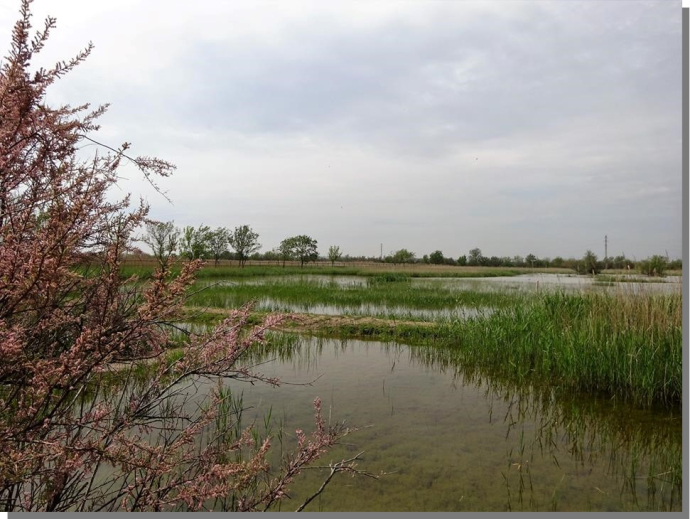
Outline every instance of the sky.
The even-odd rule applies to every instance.
[[[604,257],[604,235],[608,236],[608,253],[640,259],[656,253],[682,256],[681,127],[681,1],[566,1],[268,2],[161,0],[120,1],[34,0],[34,27],[49,14],[57,18],[57,27],[35,65],[68,59],[91,41],[96,46],[88,60],[51,88],[49,103],[112,103],[94,138],[113,146],[130,141],[133,155],[157,156],[177,164],[175,175],[159,182],[171,202],[151,188],[131,166],[125,167],[113,198],[129,193],[150,203],[152,218],[188,225],[233,228],[247,223],[258,233],[265,252],[290,235],[307,234],[318,240],[320,254],[337,244],[345,254],[373,256],[405,248],[421,256],[437,250],[454,259],[478,246],[486,256],[581,257],[588,248]],[[0,4],[0,42],[7,50],[20,1],[8,0]]]

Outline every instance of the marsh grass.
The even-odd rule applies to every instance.
[[[359,309],[356,313],[360,315],[366,314],[366,307],[371,309],[370,315],[386,315],[386,308],[398,308],[447,310],[462,307],[474,308],[493,307],[503,307],[514,304],[522,298],[522,294],[476,291],[463,291],[431,286],[415,286],[408,282],[410,278],[385,275],[385,277],[373,277],[371,282],[364,286],[358,285],[341,286],[333,282],[322,282],[304,279],[267,281],[261,284],[197,284],[192,289],[187,303],[191,306],[230,308],[242,305],[250,301],[268,300],[303,306],[307,312],[312,308],[321,305],[329,305],[341,308],[343,314],[347,314],[348,310]],[[286,310],[275,304],[273,310]]]
[[[558,292],[532,294],[487,316],[453,321],[439,321],[433,326],[411,323],[381,323],[363,319],[344,322],[325,323],[318,331],[326,336],[363,337],[439,346],[458,355],[463,361],[526,383],[540,381],[558,387],[604,394],[647,406],[655,404],[679,405],[682,393],[682,294],[643,295],[620,292],[609,294],[590,293],[570,294]]]
[[[362,266],[354,267],[344,266],[334,267],[318,264],[306,266],[302,268],[297,266],[252,265],[241,268],[234,266],[215,266],[208,265],[199,270],[197,274],[197,279],[241,279],[259,277],[314,275],[378,277],[388,275],[410,277],[472,278],[495,277],[507,277],[536,272],[572,273],[572,271],[561,269],[510,269],[491,267],[473,267],[435,268],[422,265],[406,266],[394,266],[382,264],[373,266]],[[155,268],[155,263],[125,263],[121,270],[121,276],[127,278],[135,275],[141,279],[146,279],[150,278]],[[179,272],[180,266],[173,266],[173,271]],[[81,267],[83,271],[88,271],[88,267]]]

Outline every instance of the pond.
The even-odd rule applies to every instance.
[[[338,474],[323,494],[309,505],[307,510],[346,511],[378,510],[409,511],[557,510],[562,511],[617,510],[681,510],[682,422],[680,410],[642,410],[608,398],[561,393],[557,387],[516,386],[457,363],[451,350],[374,342],[328,340],[302,337],[292,346],[265,352],[253,359],[257,371],[291,384],[312,383],[277,387],[230,382],[230,387],[236,395],[242,393],[249,420],[262,417],[268,412],[285,427],[288,448],[295,429],[313,429],[313,398],[321,397],[326,417],[360,428],[344,444],[324,456],[321,465],[348,458],[361,451],[366,451],[358,467],[373,473],[388,472],[378,480]],[[326,473],[308,470],[292,485],[291,500],[282,503],[281,509],[293,511],[318,488]]]

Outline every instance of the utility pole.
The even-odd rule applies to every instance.
[[[608,239],[606,234],[605,237],[605,256],[604,261],[606,270],[608,267],[608,254],[607,250],[608,246]]]
[[[382,262],[383,258],[383,252],[382,254],[383,246],[381,242],[380,247],[380,259]]]

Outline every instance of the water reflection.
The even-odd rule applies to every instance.
[[[361,426],[370,424],[348,439],[355,444],[334,450],[328,458],[336,461],[360,450],[367,450],[362,467],[372,472],[394,472],[378,482],[341,478],[310,509],[335,510],[681,510],[682,427],[680,411],[664,409],[645,410],[599,397],[568,394],[557,388],[525,383],[518,385],[465,366],[449,350],[357,341],[341,341],[304,338],[279,345],[266,345],[250,359],[265,374],[290,382],[308,382],[312,385],[281,388],[233,385],[260,417],[270,403],[274,416],[281,416],[287,430],[310,427],[310,400],[318,394],[330,408],[333,416]],[[320,474],[308,473],[295,484],[292,495],[295,503],[318,488]]]

